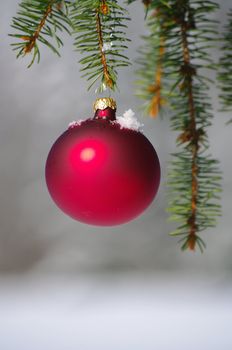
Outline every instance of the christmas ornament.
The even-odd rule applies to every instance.
[[[46,164],[46,180],[48,189],[52,198],[59,208],[74,219],[89,224],[107,226],[111,226],[125,223],[135,218],[147,208],[154,198],[158,190],[160,179],[160,164],[155,150],[150,142],[138,129],[141,124],[134,118],[131,110],[127,111],[123,117],[116,117],[116,102],[110,98],[102,98],[96,100],[94,107],[95,111],[94,118],[71,123],[68,129],[57,140],[52,147],[48,156]]]

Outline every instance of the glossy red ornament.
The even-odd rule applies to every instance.
[[[160,167],[158,157],[152,145],[144,135],[140,132],[126,128],[122,128],[115,120],[115,110],[107,108],[103,110],[97,109],[94,119],[88,119],[67,130],[59,137],[50,150],[46,165],[46,180],[48,189],[52,198],[59,208],[74,219],[89,224],[107,226],[111,226],[125,223],[135,218],[147,208],[154,198],[158,190],[160,179]]]

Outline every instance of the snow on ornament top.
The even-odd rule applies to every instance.
[[[82,119],[78,119],[80,120],[70,122],[68,125],[68,128],[71,129],[77,127],[75,126],[80,126],[84,120]]]
[[[133,109],[130,109],[124,112],[123,116],[116,116],[116,123],[120,125],[121,129],[123,128],[132,129],[130,130],[140,131],[143,125],[134,117],[135,113],[131,110]]]
[[[116,109],[116,104],[115,100],[109,97],[105,97],[103,98],[99,98],[95,101],[94,106],[95,115],[94,119],[106,119],[112,124],[116,124],[120,126],[120,129],[128,129],[136,131],[141,131],[143,124],[142,124],[134,117],[135,113],[130,109],[124,112],[122,116],[117,116],[115,115]],[[79,119],[81,120],[74,121],[68,124],[69,129],[71,129],[81,125],[84,121],[85,120]]]

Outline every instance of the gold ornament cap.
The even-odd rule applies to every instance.
[[[110,109],[116,110],[117,107],[116,102],[113,98],[107,97],[102,97],[104,98],[100,98],[96,99],[96,100],[93,107],[94,107],[94,112],[96,112],[98,110],[103,110],[107,108],[112,108]]]

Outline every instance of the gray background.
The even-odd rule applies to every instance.
[[[218,112],[218,93],[216,87],[212,85],[211,92],[215,115],[214,124],[209,131],[213,156],[221,160],[223,174],[223,215],[216,228],[203,233],[203,237],[207,243],[206,253],[181,253],[175,239],[167,236],[174,224],[168,223],[165,210],[167,203],[165,184],[169,155],[175,148],[175,134],[170,132],[168,118],[153,120],[143,117],[139,111],[139,101],[133,95],[136,64],[120,72],[119,77],[120,93],[114,95],[117,99],[119,115],[131,107],[144,125],[144,132],[154,145],[160,157],[163,177],[158,195],[148,210],[137,219],[125,225],[112,228],[93,227],[79,223],[66,216],[56,208],[49,196],[44,182],[44,165],[49,150],[55,140],[66,128],[70,121],[90,117],[92,113],[92,104],[96,96],[86,91],[86,82],[80,77],[77,53],[73,52],[71,39],[65,36],[65,48],[61,50],[62,58],[57,58],[49,50],[41,48],[42,56],[40,64],[27,69],[27,58],[17,60],[9,45],[11,41],[7,34],[11,32],[10,22],[17,9],[17,0],[12,0],[1,3],[0,22],[0,103],[1,107],[0,148],[0,191],[1,195],[0,214],[0,345],[3,350],[30,349],[88,349],[180,349],[180,343],[185,347],[203,349],[231,349],[232,339],[228,326],[232,322],[230,297],[232,264],[231,213],[231,127],[224,124],[229,116]],[[136,51],[141,43],[140,35],[145,33],[143,6],[139,2],[129,7],[132,20],[129,24],[128,34],[132,40],[128,54],[133,61],[137,55]],[[232,4],[221,0],[222,8],[217,14],[221,27],[225,21],[225,13]],[[219,58],[220,50],[219,46],[214,52],[215,58]],[[197,331],[198,337],[194,337],[193,331]]]

